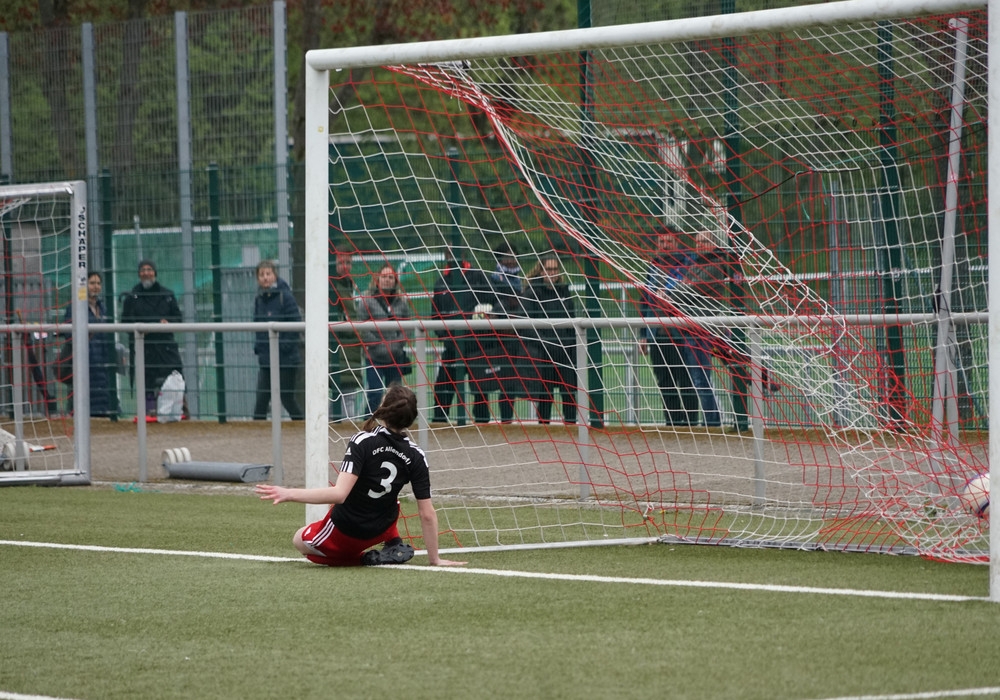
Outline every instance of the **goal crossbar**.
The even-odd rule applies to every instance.
[[[734,37],[765,31],[786,31],[809,26],[819,26],[863,20],[868,21],[983,9],[988,0],[842,0],[841,2],[744,12],[707,18],[702,17],[513,35],[328,49],[314,49],[306,53],[306,64],[312,72],[403,64],[414,64],[527,54],[629,47],[655,42],[669,42]]]

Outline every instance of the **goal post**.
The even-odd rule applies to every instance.
[[[557,258],[574,308],[559,321],[531,311],[475,320],[407,325],[419,370],[403,378],[422,398],[418,440],[429,447],[444,525],[460,546],[521,546],[646,539],[868,551],[912,551],[952,561],[988,561],[991,545],[986,520],[963,510],[963,484],[992,465],[992,411],[983,408],[992,378],[983,268],[992,241],[985,172],[993,163],[984,130],[992,88],[987,72],[986,1],[847,1],[711,17],[500,37],[309,51],[306,57],[306,261],[307,487],[329,483],[332,443],[327,406],[339,379],[331,373],[330,292],[333,248],[354,252],[361,296],[379,265],[393,264],[416,317],[432,318],[436,278],[451,264],[498,281],[517,276],[521,300],[545,280],[540,263]],[[485,415],[461,404],[448,425],[432,420],[449,343],[471,352],[467,338],[486,327],[495,331],[507,361],[527,380],[505,409],[503,386]],[[943,323],[938,292],[942,264],[955,269],[955,288]],[[572,353],[553,359],[560,323],[577,334]],[[965,87],[960,111],[951,103],[960,41]],[[961,258],[939,252],[943,229],[962,235]],[[468,361],[457,392],[475,404],[476,371]],[[674,229],[684,235],[669,256],[656,247]],[[961,118],[962,139],[949,141],[949,117]],[[565,410],[561,422],[546,399],[549,388]],[[417,258],[442,261],[429,271],[411,264]],[[934,348],[954,359],[935,363]],[[522,272],[508,272],[512,256]]]
[[[313,69],[307,57],[305,76],[306,87],[305,164],[305,288],[304,331],[305,349],[304,365],[305,377],[305,479],[307,489],[327,486],[330,478],[329,393],[328,384],[330,343],[328,326],[330,317],[329,300],[329,270],[330,248],[328,199],[329,195],[329,69]],[[310,504],[306,506],[306,522],[318,521],[325,511],[323,506]]]
[[[90,484],[90,415],[87,281],[88,275],[88,224],[86,183],[79,181],[0,186],[0,226],[2,230],[3,296],[2,377],[0,381],[0,485],[43,483],[71,485]],[[66,387],[56,380],[55,361],[63,342],[72,342],[73,383]],[[68,329],[64,321],[69,306],[73,321]]]
[[[1000,153],[1000,66],[1000,43],[994,39],[989,42],[988,57],[988,163],[987,172],[988,184],[987,195],[989,203],[988,214],[988,254],[990,259],[1000,259],[1000,160],[995,154]],[[1000,416],[1000,372],[989,371],[989,436],[988,450],[991,484],[1000,483],[1000,421],[993,421],[992,416]],[[989,307],[992,311],[988,321],[988,336],[991,341],[1000,337],[1000,281],[991,273],[988,292]],[[1000,603],[1000,537],[990,537],[990,600]],[[988,33],[990,37],[1000,36],[1000,4],[995,0],[988,0]],[[1000,343],[990,341],[988,360],[991,368],[1000,367]],[[989,526],[992,532],[1000,532],[1000,508],[993,507],[989,519]]]

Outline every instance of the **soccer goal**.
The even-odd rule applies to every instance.
[[[85,182],[65,182],[0,186],[0,211],[3,317],[0,342],[0,485],[35,483],[82,484],[90,483],[88,310],[87,306],[88,244],[86,192]],[[57,380],[56,363],[63,344],[72,342],[72,376],[66,384]],[[72,324],[65,323],[67,307],[72,307]]]
[[[307,53],[307,415],[325,415],[332,365],[328,310],[334,249],[363,257],[455,259],[469,278],[511,285],[521,305],[498,317],[470,307],[435,321],[432,301],[439,275],[396,270],[417,322],[407,324],[417,368],[403,380],[417,390],[423,412],[416,434],[429,453],[442,524],[461,547],[510,547],[649,540],[922,554],[955,561],[988,561],[988,519],[962,506],[965,483],[988,470],[990,348],[987,319],[987,18],[985,2],[855,0],[703,18],[491,38],[314,51]],[[492,331],[514,380],[484,384],[471,363],[458,365],[446,424],[437,420],[449,340],[466,359],[478,349],[467,338]],[[308,485],[324,485],[343,445],[320,420],[308,426]],[[552,292],[541,263],[555,258],[560,270],[562,314],[532,301]],[[353,270],[363,297],[377,266]],[[666,231],[679,247],[666,257],[658,247]],[[665,269],[663,260],[681,260],[685,269]]]

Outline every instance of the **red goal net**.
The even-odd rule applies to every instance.
[[[985,559],[984,520],[964,507],[963,486],[986,470],[986,15],[973,14],[821,26],[741,36],[332,72],[329,157],[330,242],[352,265],[330,282],[355,277],[349,312],[360,308],[362,320],[386,316],[476,322],[390,337],[387,332],[339,336],[331,351],[331,385],[336,399],[363,415],[366,383],[400,380],[420,390],[428,424],[420,437],[431,449],[444,520],[460,545],[514,545],[630,537],[871,551],[913,551],[965,562]],[[375,353],[401,342],[416,359],[415,371]],[[393,311],[379,279],[388,270],[396,278],[392,290],[405,304]]]

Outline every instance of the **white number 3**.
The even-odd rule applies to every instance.
[[[392,484],[397,474],[397,468],[392,462],[386,461],[380,465],[380,469],[384,469],[388,472],[388,476],[381,480],[380,484],[382,488],[381,492],[371,489],[368,492],[368,496],[373,499],[379,498],[391,492]]]

